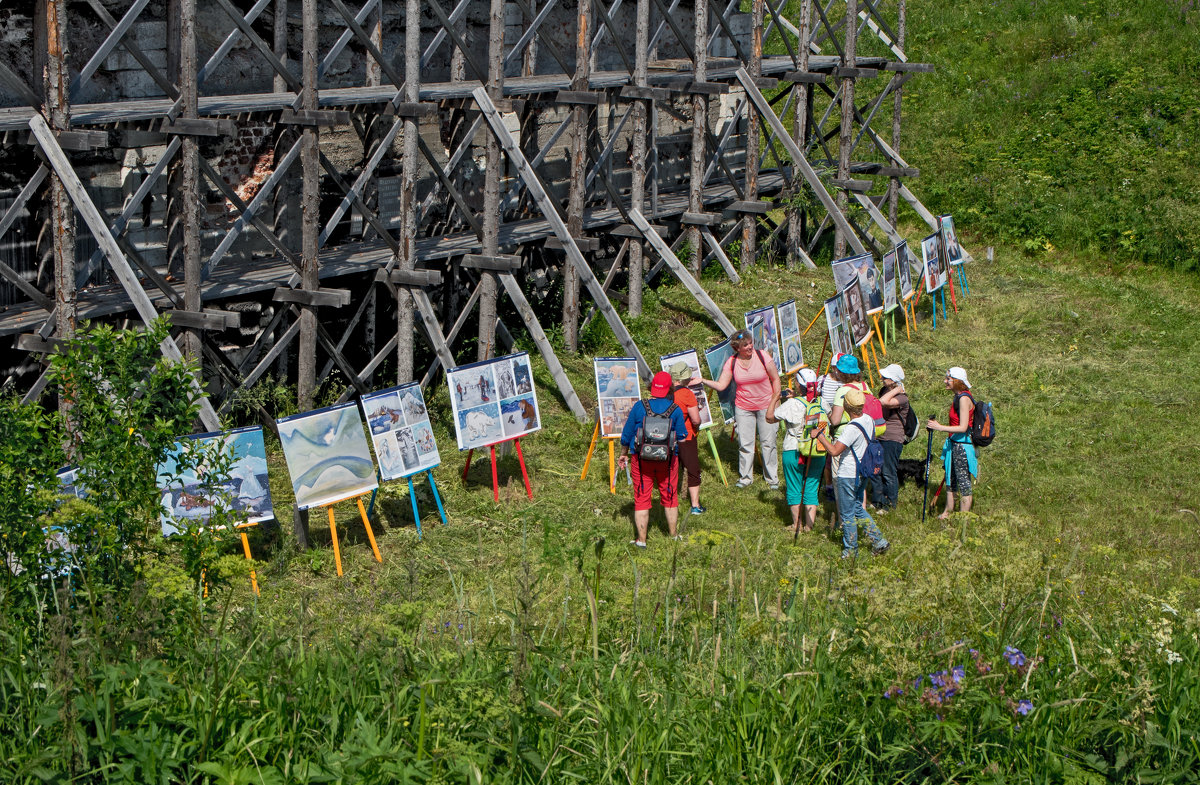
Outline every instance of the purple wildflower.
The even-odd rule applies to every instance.
[[[960,683],[965,676],[965,668],[962,666],[954,666],[951,672],[951,676],[955,684]]]
[[[1011,646],[1007,646],[1004,652],[1004,656],[1012,667],[1023,667],[1026,663],[1026,656],[1018,649]]]
[[[1032,701],[1025,699],[1021,699],[1018,703],[1016,710],[1017,713],[1023,716],[1028,714],[1034,709]]]

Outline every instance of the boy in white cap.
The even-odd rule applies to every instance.
[[[905,375],[901,365],[891,364],[880,371],[882,386],[877,396],[882,407],[885,420],[885,431],[879,438],[883,452],[884,460],[879,480],[871,484],[871,502],[878,510],[885,511],[895,507],[898,499],[898,464],[905,440],[905,422],[909,408],[909,400],[903,384]]]
[[[813,430],[828,424],[828,418],[818,398],[810,401],[801,395],[776,397],[769,406],[766,417],[768,423],[784,422],[786,426],[783,444],[783,461],[786,496],[792,515],[792,532],[811,531],[815,524],[822,474],[826,459],[826,450],[812,438]],[[799,370],[798,379],[805,388],[816,383],[816,373],[808,367]],[[802,505],[804,514],[803,524],[800,517]]]
[[[978,473],[976,452],[969,433],[972,423],[976,403],[970,392],[971,385],[963,368],[956,366],[948,369],[945,379],[945,386],[955,394],[949,412],[949,425],[941,425],[934,419],[927,420],[927,430],[944,432],[949,435],[943,445],[942,457],[945,476],[946,506],[939,519],[947,519],[954,511],[954,493],[959,493],[960,511],[969,512],[973,503],[972,480]]]

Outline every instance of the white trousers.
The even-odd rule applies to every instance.
[[[767,424],[765,410],[755,411],[748,411],[735,407],[735,422],[739,446],[739,474],[742,480],[750,482],[753,478],[753,464],[755,437],[758,437],[759,448],[762,455],[764,480],[773,486],[779,484],[777,443],[778,423]]]

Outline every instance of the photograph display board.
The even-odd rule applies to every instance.
[[[762,321],[762,335],[754,335],[754,346],[770,355],[778,369],[782,367],[779,346],[779,335],[774,306],[768,306],[744,313],[745,325],[753,331],[753,324],[757,319]]]
[[[883,255],[883,279],[882,292],[885,314],[890,312],[897,307],[897,283],[896,279],[897,271],[897,252],[894,248]]]
[[[780,368],[785,372],[790,373],[794,372],[804,365],[803,353],[801,343],[801,333],[798,322],[798,315],[795,300],[790,300],[778,306],[779,324],[779,331],[783,364]]]
[[[440,459],[420,385],[417,381],[362,396],[361,405],[370,431],[381,478],[387,480],[403,478],[439,465]]]
[[[834,354],[844,354],[851,353],[854,347],[850,340],[850,332],[844,317],[843,297],[840,293],[824,301],[824,305],[831,350]]]
[[[624,425],[633,406],[641,397],[640,381],[636,358],[594,358],[594,370],[599,408],[600,434],[604,437],[620,437]]]
[[[180,533],[180,522],[187,521],[207,525],[214,512],[227,511],[245,519],[239,523],[251,524],[274,519],[273,508],[269,488],[267,463],[262,428],[257,426],[188,437],[188,442],[176,442],[173,450],[158,468],[159,485],[162,491],[162,512],[160,519],[164,536]],[[197,466],[180,466],[189,445],[196,456],[219,450],[222,464],[228,460],[226,480],[217,486],[205,487],[204,476],[208,469],[202,460]]]
[[[900,243],[895,246],[898,280],[901,300],[906,301],[913,297],[914,291],[912,280],[913,257],[906,243]]]
[[[677,371],[686,366],[690,373],[689,389],[695,394],[698,404],[700,419],[699,430],[711,427],[714,423],[706,393],[706,389],[700,380],[702,376],[698,354],[694,348],[660,357],[660,368],[675,377]]]
[[[923,273],[927,292],[933,292],[941,288],[946,282],[946,269],[943,264],[940,253],[940,233],[933,233],[924,238],[921,243]]]
[[[859,277],[863,265],[870,262],[872,258],[870,252],[834,260],[831,264],[836,291],[841,292],[854,280]]]
[[[882,276],[873,259],[869,259],[860,267],[859,282],[864,299],[867,314],[876,314],[884,310],[884,303],[882,289]]]
[[[528,354],[523,352],[458,367],[448,372],[447,381],[451,398],[457,442],[460,450],[475,449],[533,433],[541,428],[540,417]]]
[[[865,308],[865,298],[859,281],[855,280],[843,293],[845,316],[850,329],[851,337],[856,346],[861,346],[871,338],[872,330],[867,319],[867,314]]]
[[[958,240],[951,215],[939,215],[938,219],[942,241],[943,258],[950,265],[961,265],[965,260],[965,255]]]
[[[733,357],[733,351],[728,338],[705,350],[705,358],[708,365],[711,379],[715,381],[719,379],[728,360]],[[736,382],[731,379],[726,389],[717,393],[723,419],[726,424],[734,422],[734,401],[736,390]]]
[[[379,485],[358,405],[352,402],[291,416],[278,421],[279,434],[298,508],[302,510],[325,505],[368,493]]]

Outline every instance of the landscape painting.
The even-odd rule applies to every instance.
[[[358,405],[353,402],[286,417],[278,421],[279,434],[298,508],[302,510],[322,506],[368,493],[378,486],[377,478]]]
[[[160,519],[163,535],[178,534],[185,521],[207,525],[214,512],[229,512],[239,519],[236,525],[260,523],[275,518],[269,488],[266,455],[262,427],[249,427],[231,431],[198,435],[176,443],[173,451],[158,468],[159,486],[162,491],[162,512]],[[204,457],[211,451],[219,455],[226,478],[216,486],[205,482],[205,475],[209,468]]]
[[[419,382],[411,383],[362,396],[361,404],[366,417],[382,479],[387,480],[402,478],[431,468],[441,463]]]

